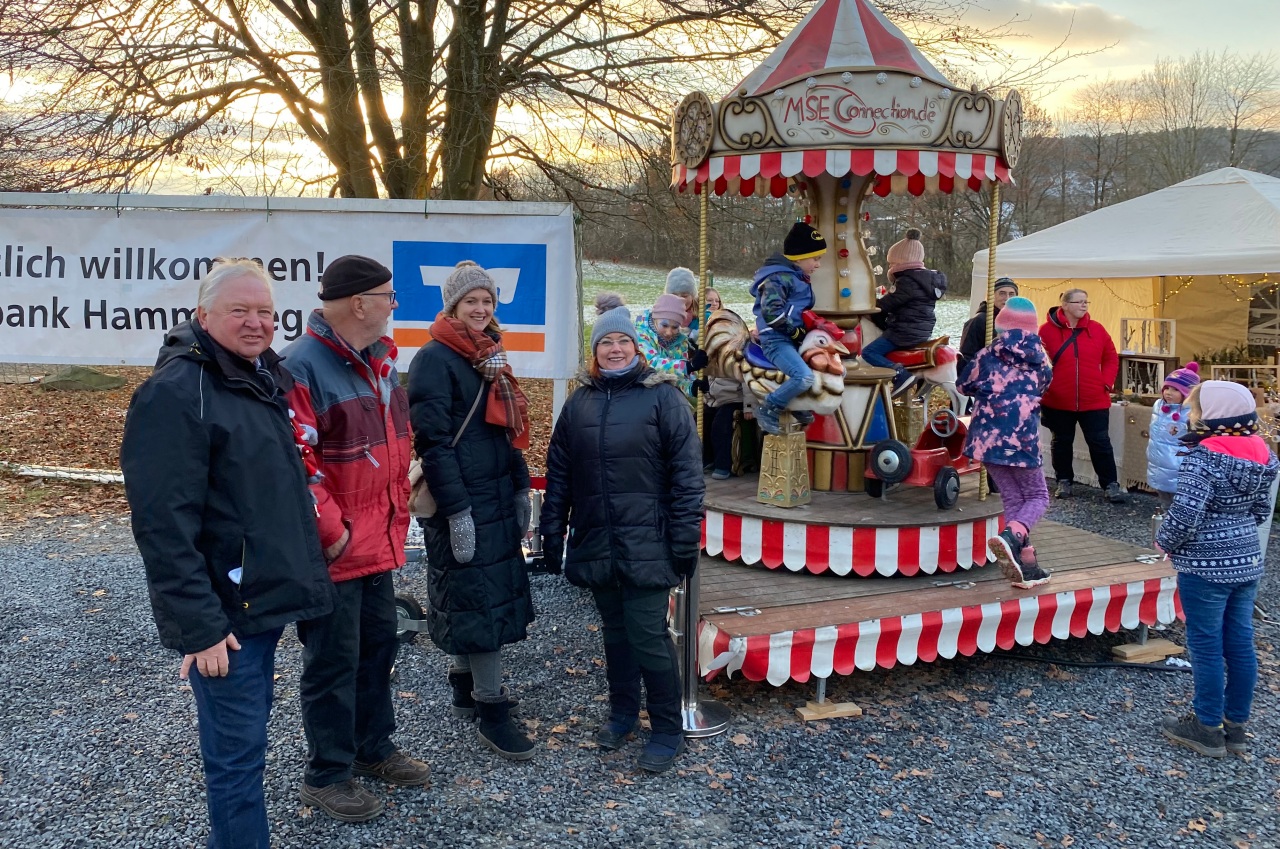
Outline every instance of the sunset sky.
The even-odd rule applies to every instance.
[[[1095,3],[1055,2],[1048,0],[979,0],[966,12],[966,21],[979,26],[995,26],[1016,17],[1014,29],[1027,34],[1028,38],[1007,41],[1004,46],[1023,57],[1039,55],[1055,46],[1070,31],[1069,47],[1078,51],[1116,44],[1101,54],[1072,61],[1057,72],[1058,77],[1082,76],[1088,79],[1071,80],[1045,103],[1051,110],[1068,106],[1071,88],[1092,79],[1133,77],[1152,65],[1157,57],[1187,56],[1199,50],[1217,52],[1228,49],[1245,55],[1276,50],[1280,39],[1280,5],[1279,0],[1220,0],[1210,3],[1194,0],[1101,0]]]

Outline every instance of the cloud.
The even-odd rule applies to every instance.
[[[965,23],[985,29],[1008,25],[1011,35],[1019,35],[1018,46],[1024,49],[1031,46],[1054,47],[1070,34],[1068,47],[1074,49],[1089,49],[1117,43],[1123,49],[1127,42],[1139,40],[1150,34],[1148,30],[1128,18],[1108,11],[1093,3],[1048,2],[1041,0],[983,0],[970,6],[964,16]]]

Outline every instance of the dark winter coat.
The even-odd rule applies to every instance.
[[[1258,529],[1271,513],[1270,490],[1280,464],[1258,436],[1222,436],[1206,438],[1197,446],[1190,449],[1179,470],[1177,491],[1157,534],[1157,542],[1168,553],[1176,571],[1193,573],[1212,583],[1244,583],[1261,577],[1264,565]]]
[[[1053,379],[1042,401],[1044,407],[1072,412],[1108,409],[1111,403],[1110,393],[1118,375],[1119,361],[1114,343],[1105,328],[1086,313],[1076,327],[1081,331],[1054,362],[1052,358],[1071,338],[1073,332],[1061,315],[1059,306],[1049,309],[1047,320],[1040,326],[1039,333],[1054,368]]]
[[[294,387],[287,395],[300,423],[315,427],[320,438],[315,448],[323,478],[311,487],[316,499],[321,542],[326,548],[340,540],[345,529],[351,533],[347,547],[329,567],[334,582],[349,580],[402,567],[408,522],[410,440],[407,397],[393,364],[385,377],[375,374],[366,356],[383,357],[388,349],[383,341],[375,342],[362,356],[336,334],[319,309],[310,316],[307,333],[283,351],[284,363],[294,378]]]
[[[959,372],[963,373],[965,368],[973,359],[981,348],[986,347],[987,302],[983,301],[979,306],[977,313],[973,316],[963,325],[959,347]],[[997,307],[994,311],[993,317],[998,316],[1001,308]]]
[[[574,585],[603,588],[623,585],[653,589],[674,587],[680,582],[672,558],[696,556],[700,549],[704,486],[701,448],[689,403],[667,376],[642,363],[623,375],[594,379],[584,372],[578,376],[582,385],[565,404],[553,433],[547,459],[547,489],[541,515],[541,533],[552,536],[568,534],[565,556],[565,575]]]
[[[437,340],[419,349],[410,366],[408,394],[415,449],[422,461],[425,481],[438,506],[435,516],[422,520],[427,558],[429,604],[427,614],[430,637],[441,650],[451,654],[486,653],[523,639],[534,614],[521,542],[525,531],[519,527],[515,509],[515,494],[531,486],[523,453],[512,446],[507,428],[485,422],[489,383],[484,382],[468,360]],[[453,558],[447,518],[469,509],[476,529],[475,557],[462,565]],[[449,447],[483,385],[485,394],[455,447]]]
[[[781,255],[770,256],[755,274],[749,292],[755,300],[753,311],[756,318],[756,327],[760,334],[776,333],[798,344],[805,334],[802,313],[814,307],[815,299],[809,278],[794,262]]]
[[[872,317],[873,321],[883,330],[883,334],[897,347],[910,347],[931,339],[936,323],[935,304],[945,294],[948,284],[946,276],[939,271],[928,269],[908,269],[897,273],[894,277],[894,289],[876,302],[881,313]]]
[[[983,463],[1024,468],[1037,468],[1043,465],[1039,443],[1040,399],[1053,374],[1038,335],[1015,329],[999,334],[989,347],[981,349],[965,368],[957,382],[957,391],[974,398],[975,405],[964,447],[964,454]]]
[[[274,351],[268,350],[260,357],[272,378],[259,377],[251,363],[224,350],[194,321],[178,324],[166,336],[153,374],[133,394],[126,420],[120,456],[135,538],[145,566],[152,609],[163,646],[189,655],[216,645],[230,633],[249,637],[298,620],[324,616],[332,610],[333,592],[317,533],[314,507],[283,394],[293,383]]]

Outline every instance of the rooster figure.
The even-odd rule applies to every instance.
[[[706,331],[705,350],[709,358],[707,371],[710,376],[742,381],[747,391],[761,401],[788,378],[784,372],[772,366],[756,343],[752,342],[748,328],[741,317],[730,310],[723,309],[714,312],[709,319]],[[806,313],[806,325],[810,328],[797,349],[816,378],[811,388],[791,401],[788,409],[810,411],[827,416],[839,409],[844,387],[845,368],[841,356],[849,353],[839,339],[843,332],[833,324],[811,313]]]

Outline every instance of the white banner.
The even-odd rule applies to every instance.
[[[572,207],[566,204],[344,200],[184,197],[0,194],[0,362],[152,365],[167,329],[193,316],[199,281],[217,256],[246,256],[258,259],[274,282],[277,327],[273,347],[280,351],[305,331],[307,317],[318,305],[319,278],[327,264],[343,254],[363,254],[391,267],[399,304],[392,323],[402,368],[429,338],[428,328],[441,308],[443,280],[460,260],[472,260],[489,270],[499,285],[497,315],[516,376],[567,379],[575,374],[581,354],[580,272],[575,249]]]

